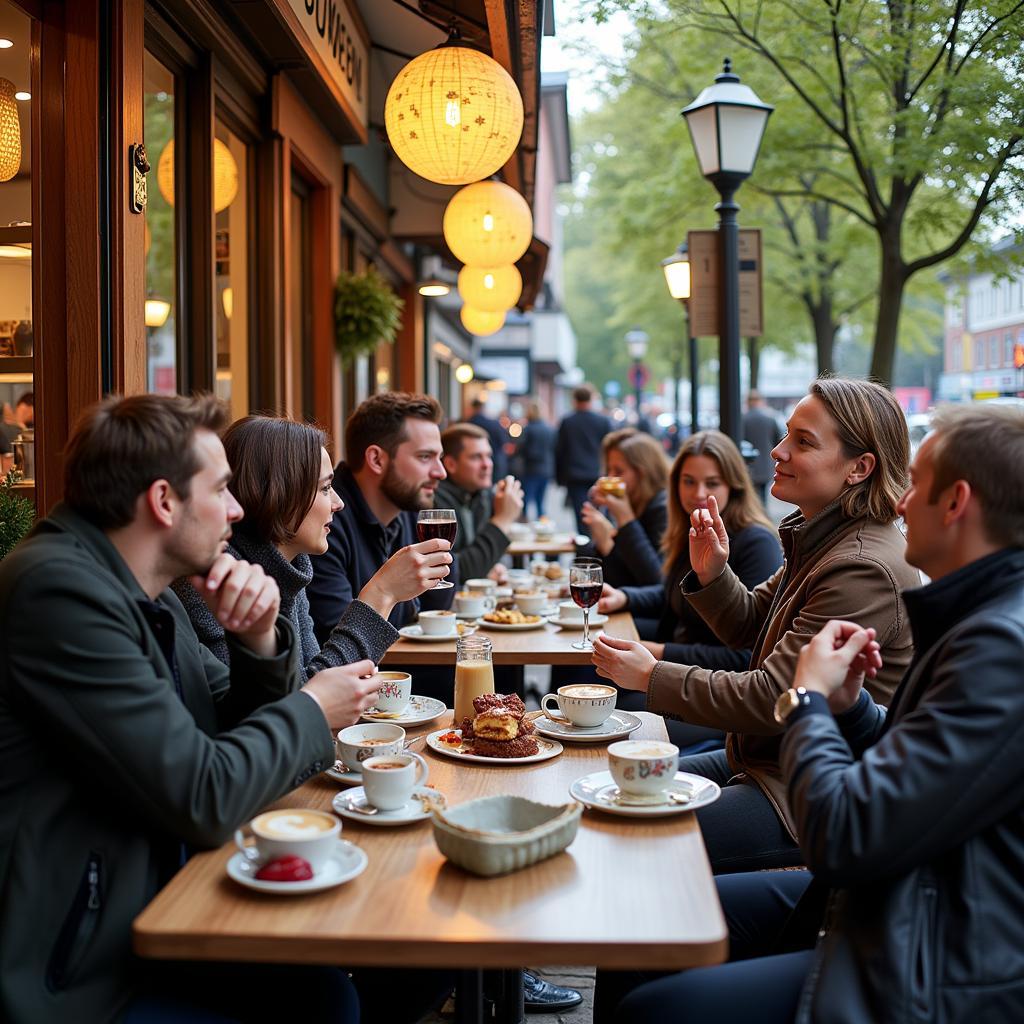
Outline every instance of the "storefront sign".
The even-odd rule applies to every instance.
[[[368,123],[369,71],[370,56],[369,47],[358,16],[349,6],[348,0],[286,0],[323,64],[326,72],[359,124],[365,129]]]

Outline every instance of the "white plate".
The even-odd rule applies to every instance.
[[[335,812],[344,818],[369,825],[383,826],[400,825],[424,820],[430,817],[432,802],[442,809],[448,805],[442,794],[425,786],[417,787],[412,798],[401,808],[387,811],[379,810],[374,815],[367,815],[352,809],[352,805],[368,806],[364,788],[360,787],[336,794],[331,804]]]
[[[497,623],[489,622],[482,618],[477,621],[480,628],[488,630],[501,631],[523,631],[539,629],[545,627],[546,621],[542,615],[537,622],[525,623]]]
[[[347,785],[362,785],[362,773],[348,770],[341,760],[337,760],[334,767],[326,769],[323,773],[335,781]]]
[[[582,630],[584,625],[583,620],[564,620],[555,615],[548,617],[548,622],[565,629],[575,629]],[[590,616],[590,627],[593,628],[602,626],[608,622],[608,616],[600,613],[592,613]]]
[[[556,722],[542,714],[533,719],[536,730],[540,734],[568,742],[584,743],[593,742],[608,742],[626,737],[642,725],[641,720],[633,714],[616,709],[600,727],[584,728],[573,725]]]
[[[714,782],[703,777],[679,771],[672,782],[671,789],[676,793],[692,795],[688,803],[676,803],[663,796],[649,799],[627,796],[628,803],[617,800],[619,790],[609,771],[592,773],[574,781],[569,790],[570,794],[587,807],[618,815],[637,817],[652,817],[676,814],[699,809],[716,801],[721,793],[720,787]]]
[[[444,729],[427,735],[426,742],[431,750],[458,760],[497,766],[507,766],[515,764],[533,763],[547,760],[555,757],[563,751],[563,745],[555,740],[538,737],[539,753],[519,758],[499,758],[479,756],[465,751],[460,747],[454,747],[440,742],[439,737],[453,731],[461,737],[461,730],[457,729],[452,730]]]
[[[370,709],[362,714],[362,720],[370,722],[384,722],[402,726],[424,724],[440,716],[447,708],[443,701],[425,696],[411,695],[409,705],[399,714],[384,712],[379,712],[375,709]]]
[[[425,634],[419,624],[403,626],[398,630],[401,636],[411,640],[423,642],[449,642],[457,639],[461,636],[468,636],[476,631],[475,626],[465,629],[461,632],[453,630],[446,634],[440,635]]]
[[[329,861],[311,879],[291,882],[276,882],[259,880],[254,876],[259,867],[238,851],[229,860],[226,867],[229,877],[246,887],[264,893],[293,895],[316,892],[337,886],[358,876],[366,868],[368,861],[367,855],[362,849],[347,841],[339,839]]]

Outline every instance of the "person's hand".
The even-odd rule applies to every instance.
[[[607,614],[618,611],[625,608],[627,604],[627,595],[621,590],[613,588],[610,584],[604,582],[601,596],[597,609],[600,614]]]
[[[279,609],[280,597],[277,583],[265,573],[261,566],[236,559],[228,553],[221,553],[205,576],[195,575],[189,579],[211,612],[226,632],[230,632],[257,654],[270,657],[277,653],[275,625]]]
[[[348,665],[329,668],[317,673],[308,680],[302,690],[320,706],[333,733],[358,722],[362,713],[375,705],[377,701],[380,679],[374,663],[367,659]]]
[[[803,687],[809,692],[817,692],[827,697],[833,714],[838,714],[850,709],[857,700],[865,678],[874,678],[883,664],[879,646],[875,638],[876,632],[873,628],[863,629],[854,623],[838,620],[832,620],[801,649],[793,684],[794,688]]]
[[[605,556],[611,551],[614,545],[615,527],[591,502],[584,502],[581,511],[581,517],[589,532],[595,547],[601,555]]]
[[[496,484],[494,491],[492,520],[498,528],[507,534],[512,526],[519,518],[524,506],[523,490],[520,482],[511,476],[507,476]]]
[[[689,543],[690,563],[702,586],[706,586],[719,576],[725,569],[729,554],[729,539],[714,496],[709,496],[707,509],[696,509],[691,515],[691,526],[689,532]]]
[[[648,641],[641,641],[641,643],[652,655],[656,661],[664,660],[665,647],[665,643],[660,643]]]
[[[594,638],[594,650],[592,661],[599,676],[612,680],[621,687],[642,692],[647,690],[651,673],[656,664],[656,659],[641,643],[617,638],[604,634]]]
[[[453,559],[450,553],[451,542],[438,538],[432,539],[404,547],[391,556],[363,588],[359,595],[359,599],[374,608],[383,618],[387,618],[396,604],[414,599],[435,586],[436,582],[447,575]]]
[[[493,580],[500,586],[507,584],[508,580],[508,568],[501,562],[495,564],[487,574],[487,578]]]
[[[603,492],[594,487],[592,493],[595,504],[603,506],[611,512],[616,524],[620,528],[637,518],[627,495],[621,496],[612,493]]]

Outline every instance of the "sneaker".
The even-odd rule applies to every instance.
[[[582,995],[575,989],[555,985],[542,979],[530,971],[523,971],[524,1006],[527,1013],[553,1013],[571,1009],[581,1004],[583,1000]]]

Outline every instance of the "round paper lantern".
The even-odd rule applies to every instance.
[[[486,336],[496,333],[505,323],[505,312],[492,312],[479,310],[464,304],[460,312],[460,319],[467,331],[477,336]]]
[[[214,209],[216,213],[222,212],[234,201],[238,190],[238,171],[236,162],[227,145],[215,137],[213,149],[213,179]],[[160,192],[170,206],[174,207],[174,139],[167,143],[160,157],[157,169],[157,181]]]
[[[522,291],[522,278],[517,268],[513,264],[499,267],[487,268],[468,266],[463,267],[458,274],[458,291],[464,302],[475,309],[485,312],[502,312],[508,310],[518,302]]]
[[[498,266],[514,263],[526,252],[532,239],[533,227],[532,215],[528,203],[515,189],[498,181],[479,181],[460,190],[450,200],[443,216],[443,233],[449,248],[461,263],[478,266]]]
[[[482,52],[457,45],[444,45],[415,57],[398,73],[389,90],[385,103],[385,126],[391,146],[401,162],[425,179],[447,185],[461,185],[488,177],[505,164],[518,145],[523,127],[523,102],[513,78],[494,60]]]
[[[5,78],[0,78],[0,181],[9,181],[19,172],[21,163],[21,131],[14,84]]]

